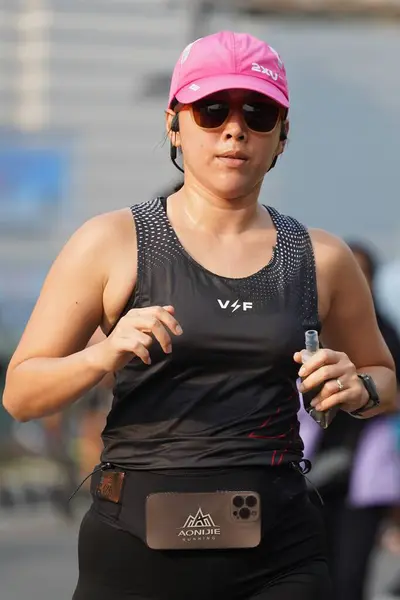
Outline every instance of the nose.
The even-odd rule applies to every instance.
[[[241,109],[234,107],[236,108],[232,108],[228,118],[225,124],[223,134],[224,139],[228,140],[233,139],[240,141],[246,141],[248,136],[248,132],[246,124],[244,120],[243,115]]]

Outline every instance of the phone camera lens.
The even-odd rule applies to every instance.
[[[238,508],[241,508],[244,504],[244,498],[241,496],[235,496],[233,499],[233,505]]]
[[[257,498],[254,496],[248,496],[246,499],[246,506],[247,506],[251,508],[255,507],[257,504]]]
[[[245,520],[250,518],[251,513],[249,509],[245,507],[244,507],[240,509],[239,514],[241,518]]]

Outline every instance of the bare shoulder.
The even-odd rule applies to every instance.
[[[86,242],[91,248],[86,258],[92,265],[100,263],[102,285],[103,317],[101,326],[106,332],[110,329],[119,317],[135,286],[137,274],[137,239],[132,211],[128,208],[104,213],[87,220],[75,235],[83,237],[79,248],[86,251]]]
[[[380,332],[378,327],[372,294],[366,279],[351,250],[345,242],[336,236],[323,230],[311,229],[310,234],[314,249],[317,277],[318,293],[322,293],[325,310],[322,320],[322,337],[326,346],[346,353],[358,368],[363,368],[368,365],[381,365],[393,369],[393,360]]]
[[[357,279],[364,277],[350,248],[342,239],[335,235],[324,230],[318,229],[310,229],[309,231],[313,246],[317,273],[317,277],[320,277],[321,281],[328,285],[331,291],[347,278],[355,275]]]
[[[130,240],[135,239],[135,228],[133,225],[133,217],[129,208],[125,208],[119,210],[103,213],[95,216],[89,219],[80,226],[70,238],[65,247],[83,246],[87,250],[96,250],[106,245],[113,248],[117,247],[126,240]]]
[[[316,263],[319,264],[328,270],[328,273],[334,272],[348,263],[352,265],[356,264],[351,251],[347,244],[339,237],[331,233],[321,229],[317,229],[311,228],[309,232],[313,245]]]
[[[338,294],[347,294],[362,290],[366,293],[366,283],[363,275],[350,249],[346,243],[336,235],[321,229],[308,229],[313,246],[315,259],[319,306],[319,311],[322,322],[330,311],[333,303]]]
[[[133,252],[136,247],[136,231],[134,225],[133,217],[129,208],[122,209],[96,215],[85,222],[74,232],[61,251],[54,264],[53,268],[65,260],[73,264],[78,263],[84,269],[89,270],[100,278],[104,289],[111,278],[112,281],[122,256],[129,250],[131,257],[135,257]]]
[[[135,284],[136,279],[135,258],[136,241],[132,217],[129,208],[99,215],[88,220],[72,234],[54,261],[45,280],[38,299],[10,364],[15,365],[30,357],[41,356],[66,356],[84,348],[97,328],[109,328],[109,323],[119,315]],[[132,257],[130,261],[125,257],[128,250]]]

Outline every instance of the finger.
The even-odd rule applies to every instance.
[[[329,365],[325,365],[319,368],[303,379],[299,387],[299,391],[303,393],[308,391],[314,388],[331,380],[335,380],[339,378],[343,379],[343,366],[339,363]],[[330,382],[333,383],[333,393],[338,391],[338,384],[335,382]]]
[[[346,383],[344,378],[342,375],[340,378],[340,382],[342,386],[338,383],[339,377],[325,382],[320,392],[321,400],[325,400],[341,391],[348,391],[349,387]]]
[[[156,318],[154,324],[152,327],[151,332],[155,338],[159,343],[164,352],[168,354],[172,352],[172,345],[171,338],[169,334],[163,324]]]
[[[293,357],[295,362],[302,364],[303,361],[302,358],[301,352],[296,352]]]
[[[344,390],[329,396],[329,398],[324,399],[321,397],[321,393],[312,401],[311,405],[318,411],[323,412],[332,408],[336,406],[345,404],[349,399],[349,392],[346,390]]]
[[[147,364],[151,364],[151,359],[150,354],[148,349],[151,345],[153,341],[151,336],[145,334],[139,331],[137,331],[134,339],[130,341],[129,346],[130,346],[129,350],[136,356],[141,359],[143,363]]]
[[[169,353],[172,351],[171,337],[170,336],[166,329],[160,321],[154,314],[148,313],[141,313],[140,315],[136,315],[134,319],[134,323],[135,327],[142,332],[146,332],[151,333],[154,337],[159,343],[164,352]]]
[[[171,306],[165,308],[157,307],[155,314],[158,319],[173,333],[176,335],[181,335],[183,332],[182,328],[176,318],[173,316],[174,312],[174,308]]]
[[[340,354],[335,351],[327,349],[321,349],[309,358],[306,363],[304,363],[299,371],[299,376],[304,378],[313,372],[325,365],[334,364],[338,362],[340,358]]]
[[[175,311],[174,307],[170,305],[165,305],[167,306],[163,306],[164,309],[172,315],[176,312]]]
[[[167,327],[170,331],[176,335],[182,335],[182,328],[178,322],[172,314],[166,309],[160,306],[155,308],[152,312],[157,319]],[[175,312],[171,305],[172,312]]]
[[[149,335],[141,331],[137,330],[136,332],[135,330],[135,340],[138,340],[144,347],[148,349],[152,345],[153,341],[153,338]]]
[[[183,333],[182,329],[180,325],[171,312],[174,312],[173,306],[168,308],[172,309],[170,313],[166,308],[158,306],[159,307],[151,307],[144,309],[137,310],[133,309],[131,316],[136,319],[143,316],[148,315],[152,317],[157,319],[166,326],[167,326],[170,331],[176,335],[180,335]]]

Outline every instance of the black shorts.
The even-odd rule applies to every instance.
[[[130,491],[121,506],[97,498],[82,521],[79,538],[79,579],[73,600],[206,600],[214,598],[230,600],[330,600],[331,594],[322,521],[318,510],[310,503],[302,475],[286,467],[265,469],[217,470],[201,474],[177,472],[173,474],[138,472],[132,473]],[[260,493],[263,505],[262,540],[257,548],[238,550],[214,550],[158,551],[149,549],[144,540],[144,500],[150,491],[209,491],[218,489],[250,489]]]

